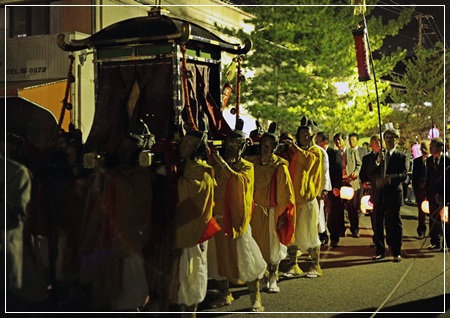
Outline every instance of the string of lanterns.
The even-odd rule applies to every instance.
[[[370,200],[370,195],[366,194],[361,198],[360,203],[360,209],[365,215],[373,211],[373,204]],[[354,196],[355,193],[352,187],[346,186],[342,186],[340,190],[340,198],[346,200],[351,200]],[[440,214],[441,220],[446,223],[448,223],[448,206],[445,206],[441,209]],[[429,201],[425,199],[421,204],[422,211],[427,214],[431,213],[430,212],[429,207]]]

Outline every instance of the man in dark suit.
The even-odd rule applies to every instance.
[[[426,191],[425,187],[426,181],[426,160],[430,155],[430,142],[427,140],[423,140],[420,144],[420,150],[423,155],[418,157],[413,160],[412,177],[412,186],[416,200],[417,205],[418,209],[418,225],[417,229],[418,239],[423,239],[426,233],[426,225],[425,223],[426,215],[422,209],[421,204],[425,200],[426,196]]]
[[[378,153],[381,149],[381,143],[380,138],[378,134],[373,134],[370,139],[370,146],[372,149],[372,151],[366,154],[362,159],[362,164],[359,177],[363,188],[365,193],[371,193],[372,183],[375,187],[375,180],[368,175],[368,169],[372,163],[376,161]],[[373,208],[370,216],[371,224],[374,234],[372,238],[373,240],[373,247],[375,244],[375,229],[376,225],[375,216],[375,212]],[[371,196],[371,203],[373,200]]]
[[[438,194],[438,181],[443,174],[445,170],[450,164],[450,157],[443,155],[444,147],[444,143],[442,139],[438,138],[431,139],[430,148],[431,156],[427,158],[426,165],[427,165],[426,182],[426,196],[429,202],[430,219],[429,223],[430,243],[429,250],[441,249],[441,244],[442,228],[440,212],[441,209],[436,199],[436,194]]]
[[[318,137],[325,141],[317,144],[324,148],[328,154],[330,179],[332,188],[332,191],[328,192],[325,205],[326,205],[326,210],[328,214],[328,219],[327,224],[330,235],[330,244],[331,248],[336,248],[338,245],[340,235],[345,232],[344,211],[344,207],[341,199],[339,195],[339,192],[342,185],[342,158],[339,154],[338,150],[332,148],[328,146],[329,142],[329,137],[324,133],[319,133]],[[317,135],[315,140],[317,141]]]
[[[436,182],[436,203],[438,203],[440,209],[444,207],[448,207],[450,203],[450,196],[449,191],[444,191],[445,188],[450,189],[450,157],[447,155],[445,155],[446,160],[446,166],[444,174],[441,175]],[[448,251],[448,247],[450,246],[450,226],[448,222],[448,212],[442,216],[446,219],[441,219],[444,223],[445,229],[445,243],[441,249],[443,251]],[[440,212],[444,214],[444,211]]]
[[[400,214],[400,209],[403,204],[403,189],[402,182],[407,178],[406,159],[405,155],[395,150],[399,135],[393,130],[389,129],[384,134],[384,139],[386,146],[386,154],[382,151],[378,152],[377,160],[371,163],[368,169],[368,175],[375,180],[375,185],[372,185],[372,192],[371,197],[374,207],[376,224],[375,229],[375,236],[376,254],[372,259],[378,261],[385,258],[385,242],[384,229],[386,226],[386,240],[391,249],[394,258],[393,262],[400,262],[402,258],[401,256],[402,236],[402,224]]]
[[[326,165],[328,170],[328,177],[330,176],[331,168],[329,162],[329,155],[334,153],[334,149],[329,148],[329,137],[327,133],[321,131],[316,134],[315,141],[318,146],[325,150],[326,154],[326,159],[327,165],[325,162],[325,155],[324,158],[324,166]],[[323,212],[324,213],[325,223],[326,223],[328,219],[329,209],[327,205],[328,203],[328,195],[332,189],[332,182],[331,178],[328,178],[329,182],[325,180],[325,190],[322,192],[323,198],[325,204],[325,208]],[[318,234],[321,241],[322,245],[328,245],[329,238],[326,229]],[[320,202],[319,205],[320,207]]]

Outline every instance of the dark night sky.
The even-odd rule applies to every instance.
[[[437,41],[444,42],[444,5],[450,4],[449,0],[379,0],[376,7],[373,11],[375,15],[386,17],[386,19],[394,19],[398,17],[398,13],[403,7],[416,5],[414,15],[424,14],[430,17],[422,19],[424,26],[428,28],[423,30],[423,45],[428,48]],[[385,44],[384,51],[394,50],[398,46],[410,49],[418,43],[419,25],[419,20],[413,17],[409,23],[400,31],[398,36],[385,40]],[[230,0],[237,5],[253,5],[257,4],[258,0]],[[351,4],[351,0],[346,1],[340,0],[336,0],[336,4],[341,4],[346,3]],[[317,0],[317,4],[321,4],[321,0]],[[280,3],[274,0],[273,4]],[[448,40],[446,42],[448,46]]]
[[[391,19],[398,17],[398,13],[402,8],[402,6],[416,5],[414,13],[414,16],[424,15],[422,22],[424,27],[422,32],[423,39],[422,44],[427,48],[431,47],[436,41],[444,42],[444,4],[449,2],[446,0],[380,0],[377,6],[374,10],[374,14],[379,15]],[[413,17],[409,23],[400,31],[398,36],[385,40],[385,50],[394,49],[398,46],[410,49],[411,48],[418,43],[419,31],[419,19],[414,17]],[[448,45],[448,39],[445,39],[446,44]]]

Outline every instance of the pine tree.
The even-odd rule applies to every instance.
[[[419,133],[424,138],[432,126],[432,122],[436,122],[441,131],[445,124],[444,115],[444,99],[450,100],[449,92],[445,97],[444,88],[444,52],[442,43],[437,43],[435,48],[430,49],[426,49],[422,47],[416,47],[413,57],[404,61],[406,69],[405,75],[395,76],[395,81],[401,84],[403,88],[398,90],[394,90],[392,96],[394,102],[405,104],[402,108],[395,111],[391,114],[392,121],[400,123],[400,128],[404,134],[418,135]]]

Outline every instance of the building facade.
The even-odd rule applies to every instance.
[[[66,131],[70,123],[83,132],[83,140],[86,140],[91,128],[95,111],[95,95],[96,73],[93,50],[89,49],[73,52],[62,51],[57,44],[57,35],[64,34],[66,42],[83,39],[117,22],[147,15],[152,6],[157,5],[166,10],[168,15],[187,20],[214,32],[217,26],[232,28],[248,28],[244,20],[250,16],[237,7],[218,0],[178,1],[89,0],[31,1],[15,1],[5,0],[5,7],[0,8],[0,23],[3,27],[0,44],[5,54],[3,62],[0,66],[2,96],[7,107],[6,121],[8,126],[8,116],[14,116],[15,112],[8,111],[16,104],[30,103],[46,113]],[[62,102],[66,96],[72,106],[71,110],[64,109]],[[69,75],[73,75],[75,82],[68,81]],[[231,61],[225,55],[223,64]],[[234,40],[221,35],[226,40]],[[74,57],[71,64],[70,56]]]

